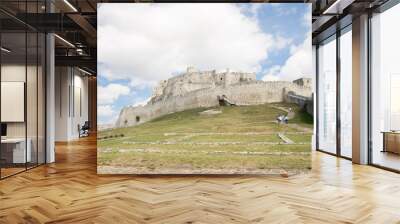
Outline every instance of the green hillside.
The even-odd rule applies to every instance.
[[[312,118],[293,104],[264,104],[266,105],[204,108],[194,109],[167,115],[134,127],[120,128],[98,132],[98,166],[99,173],[267,173],[276,172],[276,169],[284,169],[290,171],[302,171],[310,168],[310,147],[312,128]],[[290,107],[293,111],[290,116],[289,124],[277,124],[276,117],[281,114],[286,114]],[[208,114],[200,113],[208,110],[217,111],[219,114]]]

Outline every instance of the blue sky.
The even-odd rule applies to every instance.
[[[264,6],[259,9],[257,14],[257,18],[260,23],[260,26],[263,31],[267,33],[272,33],[280,35],[285,38],[292,40],[291,45],[289,45],[280,50],[272,51],[268,59],[262,63],[263,71],[267,71],[272,67],[277,65],[282,66],[291,55],[290,47],[294,45],[300,45],[304,42],[306,38],[311,32],[311,16],[310,5],[306,4],[288,3],[274,3],[270,4],[261,4]],[[240,4],[241,7],[250,8],[252,4]],[[261,72],[257,74],[257,78],[261,79],[265,75]],[[309,22],[307,23],[305,16],[309,17]]]
[[[98,13],[98,80],[99,90],[98,102],[99,124],[109,124],[114,122],[120,111],[124,106],[142,104],[151,96],[152,88],[160,81],[182,72],[190,65],[202,70],[226,69],[255,72],[258,79],[267,81],[282,80],[290,81],[301,76],[311,76],[311,12],[309,4],[279,3],[254,3],[252,4],[162,4],[115,4],[101,4]]]

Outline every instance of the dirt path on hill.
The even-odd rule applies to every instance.
[[[285,143],[290,144],[294,144],[294,142],[290,139],[283,133],[278,133],[278,135]]]

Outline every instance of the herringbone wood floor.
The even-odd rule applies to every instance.
[[[181,177],[153,176],[149,177],[127,176],[96,176],[96,145],[94,137],[65,145],[57,145],[57,163],[40,167],[10,178],[0,181],[0,223],[175,223],[375,223],[400,223],[400,175],[381,170],[373,167],[353,165],[348,161],[320,153],[313,153],[313,170],[310,174],[294,176],[290,178],[238,176],[234,177],[192,176]]]

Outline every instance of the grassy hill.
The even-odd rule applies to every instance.
[[[98,132],[98,173],[228,173],[274,173],[282,169],[295,172],[309,169],[311,165],[310,148],[312,129],[312,117],[301,111],[295,104],[264,104],[266,105],[204,108],[194,109],[167,115],[134,127],[120,128]],[[287,125],[276,123],[276,117],[280,114],[287,114],[288,108],[292,108],[292,118]],[[208,114],[200,113],[208,110],[217,111],[219,114]]]

